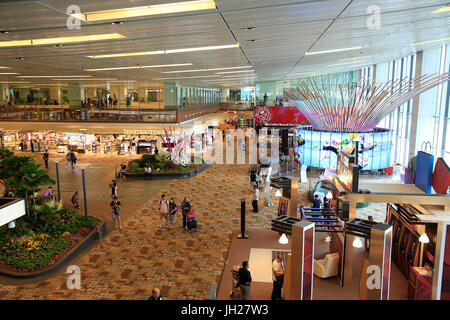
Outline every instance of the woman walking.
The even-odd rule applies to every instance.
[[[176,213],[178,209],[178,208],[173,198],[171,198],[169,202],[169,216],[171,223],[172,227],[175,223],[175,219]]]
[[[121,231],[122,229],[120,216],[121,212],[121,205],[120,200],[119,202],[116,195],[115,197],[114,195],[113,200],[110,205],[112,209],[112,217],[115,225],[115,229],[117,229],[117,222],[118,220],[118,224]]]
[[[116,181],[117,180],[112,180],[112,183],[109,185],[111,189],[111,196],[113,199],[118,196],[117,193],[118,185]]]

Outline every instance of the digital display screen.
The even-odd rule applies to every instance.
[[[392,131],[385,129],[377,129],[373,132],[367,133],[346,133],[330,132],[307,130],[301,127],[295,129],[295,154],[299,162],[309,166],[321,168],[336,169],[337,163],[337,154],[331,150],[350,152],[354,145],[354,141],[359,141],[359,165],[363,168],[360,170],[376,170],[390,167],[390,163],[392,146]]]

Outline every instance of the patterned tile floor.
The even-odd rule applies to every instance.
[[[218,284],[224,263],[232,231],[239,229],[240,204],[238,198],[245,196],[249,199],[251,195],[248,180],[248,165],[215,165],[192,179],[173,180],[160,192],[127,219],[121,232],[114,232],[75,264],[81,267],[81,290],[68,290],[66,284],[67,278],[65,274],[41,282],[16,286],[10,285],[0,285],[0,299],[145,299],[151,295],[151,289],[156,286],[161,288],[163,296],[169,299],[204,299],[211,283]],[[177,217],[176,225],[171,229],[158,230],[159,220],[156,210],[159,198],[162,193],[174,198],[179,205],[185,195],[190,197],[196,211],[200,229],[194,233],[188,233],[182,227],[181,218]],[[271,216],[263,214],[248,214],[248,228],[269,228]]]
[[[205,299],[211,283],[218,284],[220,279],[232,233],[240,228],[240,197],[247,197],[247,208],[251,207],[251,194],[248,175],[248,165],[213,165],[196,177],[189,179],[172,180],[125,221],[123,231],[114,231],[92,250],[78,261],[73,262],[81,268],[81,290],[69,290],[66,285],[67,275],[63,273],[52,278],[28,284],[12,285],[0,284],[0,299],[147,299],[151,294],[151,290],[154,286],[161,288],[162,295],[167,299]],[[185,196],[189,196],[196,212],[200,230],[192,234],[184,230],[179,214],[174,228],[158,230],[159,218],[156,212],[159,198],[163,193],[176,200],[179,205]],[[260,201],[260,214],[247,213],[247,229],[270,229],[270,222],[276,211],[276,206],[268,208]],[[300,183],[299,188],[299,205],[310,206],[306,196],[308,185]],[[371,213],[369,208],[365,212],[357,212],[362,217]],[[275,203],[274,194],[276,190],[272,190],[272,199]]]

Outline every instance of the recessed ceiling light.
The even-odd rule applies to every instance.
[[[257,39],[253,39],[249,40],[246,41],[250,42],[255,42],[256,40]]]
[[[78,78],[93,77],[90,75],[77,75],[59,76],[40,76],[32,75],[30,76],[20,76],[20,78]]]
[[[156,51],[138,52],[121,53],[115,54],[96,55],[92,56],[87,56],[87,57],[96,59],[103,58],[113,58],[118,57],[135,56],[150,55],[165,54],[178,53],[189,52],[202,51],[215,50],[224,49],[235,48],[239,47],[239,43],[230,45],[208,46],[206,47],[184,48],[180,49],[160,50]]]
[[[164,74],[177,73],[181,73],[198,72],[217,71],[222,70],[241,69],[247,68],[251,68],[251,66],[244,66],[240,67],[233,67],[217,68],[207,69],[189,70],[185,70],[169,71],[161,72]]]
[[[16,75],[20,73],[18,73],[0,73],[0,75]]]
[[[348,65],[355,64],[360,64],[364,62],[364,60],[356,60],[358,61],[353,61],[342,63],[332,64],[328,65],[329,67],[334,66]]]
[[[367,47],[365,46],[361,46],[357,47],[345,48],[338,49],[334,49],[321,51],[311,52],[306,52],[305,55],[312,55],[321,54],[337,52],[347,51],[354,50],[363,49]]]
[[[350,58],[339,59],[339,61],[344,61],[355,60],[374,57],[382,56],[380,55],[369,55],[367,56],[354,57]]]
[[[253,30],[256,28],[254,27],[246,27],[248,28],[244,28],[244,30]]]
[[[63,45],[61,44],[56,44],[52,45],[52,47],[63,47]]]
[[[98,71],[117,70],[135,69],[154,68],[170,67],[179,66],[188,66],[193,64],[191,63],[183,63],[182,64],[178,64],[158,65],[154,65],[140,66],[120,67],[107,68],[91,69],[86,69],[86,71]]]
[[[99,41],[124,38],[126,37],[122,35],[117,33],[113,33],[109,34],[102,34],[81,36],[61,37],[54,38],[32,39],[28,40],[0,41],[0,47],[14,47],[23,46],[44,45],[55,44],[84,42]]]
[[[7,34],[10,32],[8,31],[0,31],[0,34]]]
[[[446,12],[450,11],[450,6],[445,6],[447,7],[443,7],[433,12],[433,14],[439,13]]]
[[[190,79],[203,78],[212,77],[216,77],[216,75],[207,75],[203,76],[196,76],[182,77],[166,78],[156,78],[152,80],[169,80],[186,79]]]
[[[109,10],[88,12],[77,15],[77,17],[81,15],[79,18],[87,22],[116,19],[139,17],[144,16],[165,14],[186,12],[193,11],[215,9],[216,7],[214,0],[200,0],[198,1],[191,1],[175,3],[162,4],[146,6],[126,8]]]
[[[118,21],[114,22],[111,22],[112,25],[119,25],[120,23],[120,25],[124,24],[124,21]]]
[[[245,73],[254,72],[254,70],[243,70],[239,71],[235,71],[219,72],[215,74],[223,74],[238,73]]]
[[[414,46],[426,44],[438,42],[441,42],[450,40],[450,38],[444,38],[446,39],[441,39],[428,41],[422,42],[411,44],[408,46]]]
[[[24,60],[24,58],[22,57],[18,57],[14,59],[18,60]]]

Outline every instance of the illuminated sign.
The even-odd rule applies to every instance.
[[[123,130],[124,134],[134,134],[143,135],[147,134],[152,135],[160,135],[164,134],[164,132],[163,130],[159,130],[141,129],[132,129],[134,130],[129,129],[125,129]]]
[[[338,179],[344,187],[348,190],[352,192],[358,192],[359,186],[359,166],[353,163],[356,161],[354,156],[343,151],[338,154],[338,159],[336,172]]]

